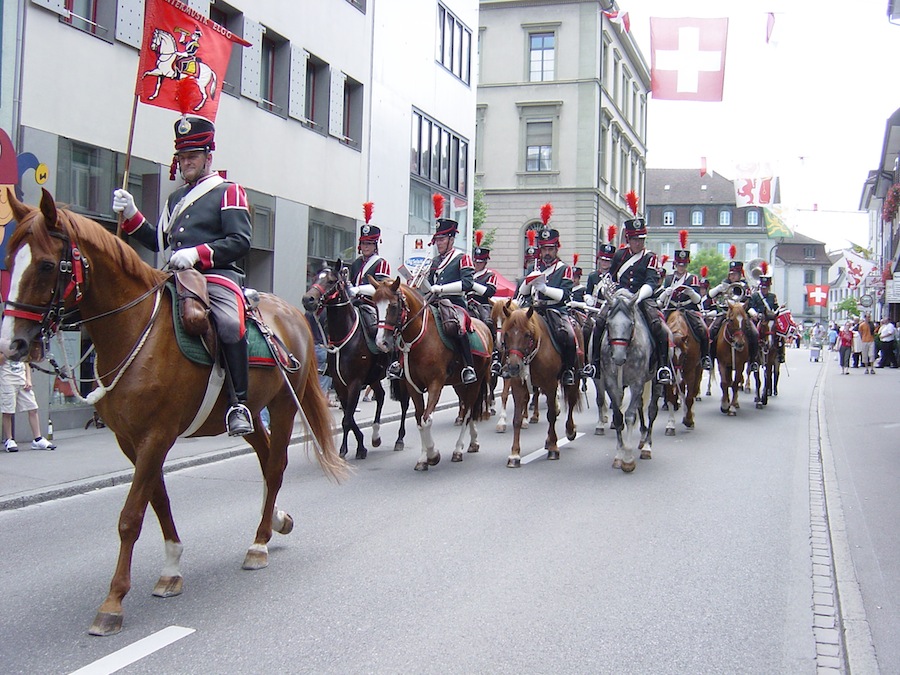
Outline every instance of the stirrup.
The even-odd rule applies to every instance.
[[[759,371],[759,367],[758,363],[754,362],[750,362],[750,372],[755,373]]]
[[[672,373],[671,369],[667,366],[663,366],[658,369],[656,374],[656,378],[659,384],[667,385],[672,384]]]
[[[711,359],[708,355],[701,357],[701,368],[708,371],[712,369],[712,364]]]
[[[571,386],[575,384],[575,377],[573,369],[570,368],[563,371],[561,377],[561,382],[563,386]]]
[[[591,364],[586,364],[582,369],[582,376],[585,378],[592,379],[596,378],[597,374],[597,369],[595,365]]]
[[[462,384],[471,384],[477,381],[477,376],[475,371],[472,366],[467,366],[462,369],[461,374]]]
[[[492,360],[490,368],[490,372],[492,376],[498,376],[501,374],[502,368],[501,362],[498,360]]]
[[[229,436],[241,436],[253,433],[254,428],[249,409],[244,404],[238,403],[231,406],[226,413],[226,425]]]
[[[390,364],[387,370],[387,377],[392,380],[399,380],[403,378],[403,370],[401,365],[399,361],[395,361]]]

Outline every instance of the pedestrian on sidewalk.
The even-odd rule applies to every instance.
[[[858,329],[862,345],[861,360],[865,368],[864,374],[874,374],[875,334],[875,326],[871,319],[871,315],[867,313],[859,323]]]
[[[840,329],[837,340],[840,362],[842,374],[849,374],[850,358],[850,352],[852,348],[853,340],[853,333],[849,320]]]
[[[896,328],[889,318],[885,317],[882,321],[878,331],[878,335],[881,346],[881,359],[878,368],[890,367],[895,368],[897,367],[894,342],[895,344]]]
[[[0,354],[0,411],[3,417],[2,422],[3,445],[6,452],[18,452],[18,446],[12,434],[13,418],[16,412],[27,412],[33,438],[31,449],[55,450],[57,446],[42,436],[37,402],[33,392],[30,366],[22,362],[11,362]]]

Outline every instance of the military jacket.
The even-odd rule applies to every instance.
[[[655,253],[645,250],[635,255],[628,247],[616,249],[610,269],[610,274],[619,287],[626,288],[633,293],[637,293],[641,286],[647,284],[655,291],[659,284],[659,274],[657,266],[657,257]]]
[[[571,299],[571,295],[574,283],[571,268],[562,261],[557,259],[554,263],[544,269],[543,272],[546,278],[546,286],[564,290],[561,300],[557,301],[539,292],[536,293],[538,302],[534,303],[540,307],[557,309],[564,314],[568,314],[568,308],[567,304]]]
[[[219,274],[242,286],[244,275],[238,263],[250,251],[252,230],[246,193],[240,185],[222,180],[218,174],[213,173],[200,180],[195,186],[184,185],[169,196],[159,224],[155,227],[142,218],[137,223],[137,217],[123,224],[123,230],[151,250],[160,251],[168,248],[173,251],[195,247],[199,255],[199,261],[196,266],[203,274]]]
[[[773,313],[777,311],[778,303],[776,296],[772,293],[768,293],[764,296],[757,290],[750,295],[748,309],[754,309],[759,315],[764,317],[768,313]]]
[[[667,275],[663,281],[662,288],[666,289],[676,285],[680,286],[673,293],[668,303],[669,308],[674,308],[698,310],[699,306],[684,292],[683,288],[691,288],[700,295],[700,282],[698,277],[693,274],[687,273],[682,277],[676,278],[676,274]]]
[[[585,298],[586,292],[586,286],[582,284],[578,284],[577,286],[573,286],[571,293],[571,297],[572,301],[582,302],[583,304]]]
[[[451,249],[443,256],[437,256],[433,259],[429,273],[428,280],[431,285],[437,284],[442,285],[448,284],[458,281],[462,281],[462,292],[458,294],[445,294],[440,297],[448,299],[454,304],[466,310],[466,296],[471,291],[474,278],[474,267],[470,256],[457,249]]]
[[[390,279],[391,273],[389,263],[377,254],[374,254],[367,260],[360,256],[354,260],[349,269],[349,281],[351,285],[356,286],[364,285],[369,283],[367,277],[370,275],[378,281],[382,281]]]
[[[480,272],[474,273],[473,281],[484,285],[487,289],[485,293],[481,295],[475,295],[474,290],[469,298],[481,304],[490,304],[490,298],[494,296],[496,292],[496,273],[492,270],[485,268]]]

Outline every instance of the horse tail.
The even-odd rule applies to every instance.
[[[315,360],[308,364],[306,380],[303,387],[300,403],[308,425],[309,431],[318,443],[319,450],[316,454],[316,458],[323,472],[332,480],[339,482],[348,475],[348,467],[346,463],[339,455],[335,447],[333,423],[332,417],[326,396],[319,385],[316,377]],[[312,342],[310,338],[308,354],[312,357]]]
[[[491,379],[489,371],[482,379],[479,385],[478,393],[471,412],[471,419],[476,422],[489,419],[490,415],[491,385]]]
[[[402,402],[408,400],[409,396],[406,387],[405,381],[397,379],[397,380],[389,380],[389,388],[391,400]]]
[[[217,86],[217,77],[216,73],[214,69],[210,68],[211,74],[212,74],[211,81],[211,89],[209,95],[212,100],[214,100],[216,96]]]
[[[583,408],[580,390],[576,380],[576,385],[571,387],[563,387],[564,392],[567,405],[572,406],[575,411],[580,412]]]

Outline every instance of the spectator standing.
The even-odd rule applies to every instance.
[[[865,368],[865,374],[874,374],[875,334],[875,327],[870,314],[866,314],[859,324],[858,328],[862,345],[861,360]]]
[[[853,341],[853,333],[849,320],[841,327],[836,341],[838,345],[840,365],[842,374],[849,374],[850,357]]]
[[[853,333],[853,341],[851,354],[852,358],[852,368],[859,368],[861,359],[862,345],[861,337],[859,333],[859,320],[854,320],[851,325],[851,330]]]
[[[834,351],[836,347],[839,332],[837,327],[835,323],[831,321],[827,334],[829,346],[829,350]]]
[[[55,450],[57,446],[41,435],[38,407],[33,391],[30,365],[20,362],[10,362],[0,355],[0,410],[3,414],[2,429],[4,440],[3,444],[6,452],[18,452],[18,446],[12,434],[13,418],[16,412],[27,412],[33,439],[30,448],[42,450]]]
[[[886,367],[897,368],[895,349],[896,329],[893,323],[887,317],[882,320],[880,328],[878,330],[878,337],[881,344],[881,361],[877,367],[881,368]]]

